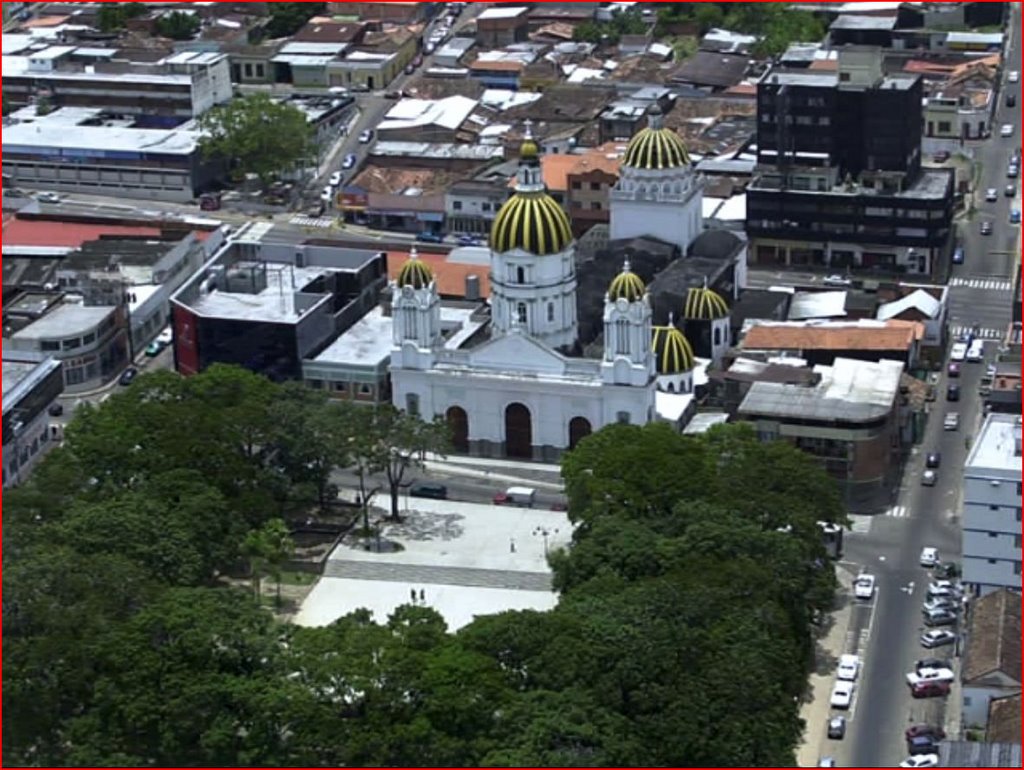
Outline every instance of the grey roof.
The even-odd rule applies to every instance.
[[[793,321],[799,320],[827,318],[844,318],[848,315],[845,309],[847,291],[822,291],[820,292],[798,292],[793,295],[787,319]]]
[[[1020,743],[1013,744],[1005,743],[985,743],[970,741],[943,741],[939,747],[939,766],[947,767],[1022,767],[1022,748]]]
[[[842,358],[837,358],[832,366],[816,366],[813,371],[821,375],[821,380],[815,387],[759,382],[753,384],[738,409],[741,414],[784,420],[790,419],[853,423],[875,421],[890,413],[898,393],[900,379],[904,366],[902,362],[885,360],[874,363]]]
[[[46,315],[13,335],[16,339],[56,339],[70,337],[91,330],[116,311],[116,307],[108,306],[89,307],[73,304],[63,304],[53,309]]]
[[[850,14],[840,15],[829,28],[833,30],[839,29],[860,30],[894,30],[897,19],[896,15],[887,17],[865,16]]]
[[[724,260],[732,259],[744,246],[745,242],[743,238],[735,232],[719,228],[712,228],[704,231],[694,239],[686,251],[689,256],[709,259]]]
[[[741,81],[746,71],[749,61],[748,56],[706,51],[699,51],[684,62],[672,77],[672,82],[689,83],[699,86],[725,88],[736,85]]]

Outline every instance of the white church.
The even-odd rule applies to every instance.
[[[553,460],[586,436],[612,423],[644,424],[659,419],[677,420],[680,400],[693,391],[694,350],[671,318],[666,326],[654,326],[648,289],[626,261],[605,294],[603,355],[597,359],[569,355],[578,338],[575,244],[567,215],[547,193],[541,177],[540,153],[527,128],[513,195],[498,212],[490,234],[490,336],[474,345],[453,348],[443,335],[440,298],[431,269],[412,252],[392,286],[393,345],[390,361],[393,404],[415,415],[445,417],[452,427],[455,449],[475,455]],[[702,232],[702,183],[678,134],[662,126],[660,113],[653,111],[648,126],[635,135],[626,149],[617,185],[611,194],[610,238],[648,236],[679,246],[682,251]],[[712,324],[715,357],[729,347],[729,307],[721,296],[706,288],[691,289],[679,317],[700,318]]]

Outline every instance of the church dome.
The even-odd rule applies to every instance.
[[[673,325],[667,326],[657,326],[652,328],[652,349],[655,356],[656,370],[659,375],[672,375],[684,373],[692,370],[694,365],[694,356],[693,349],[683,333]]]
[[[613,302],[622,297],[630,303],[641,300],[646,292],[646,286],[640,277],[631,271],[628,259],[624,264],[622,271],[612,280],[607,293],[609,300]]]
[[[706,287],[690,288],[687,292],[683,313],[683,317],[688,320],[718,320],[729,316],[729,307],[725,300],[716,292]]]
[[[416,289],[421,289],[430,285],[434,277],[431,268],[419,258],[414,246],[409,254],[409,258],[402,266],[399,271],[396,282],[399,287],[410,286]]]
[[[520,151],[520,166],[513,196],[503,204],[496,216],[490,232],[489,245],[494,252],[506,252],[518,249],[537,255],[555,254],[564,251],[573,240],[569,218],[559,204],[549,195],[542,181],[538,148],[528,129]]]
[[[690,164],[690,158],[684,142],[676,132],[663,126],[660,109],[656,105],[651,108],[648,126],[637,133],[629,142],[622,162],[622,166],[643,170],[660,170],[682,167]]]

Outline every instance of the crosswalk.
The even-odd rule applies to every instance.
[[[290,224],[306,227],[323,228],[331,227],[334,223],[334,219],[329,217],[312,217],[303,215],[293,216],[290,220]]]
[[[996,328],[977,328],[969,326],[954,326],[949,328],[952,336],[955,340],[971,334],[977,339],[988,340],[1000,340],[1004,338],[1007,332]]]
[[[886,512],[884,516],[894,518],[905,518],[909,517],[909,512],[906,506],[900,505],[890,507]]]
[[[959,287],[1007,292],[1012,291],[1013,285],[1011,281],[1003,279],[987,278],[958,278],[951,279],[948,286],[953,287]]]

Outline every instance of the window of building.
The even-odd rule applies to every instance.
[[[1022,484],[1023,483],[1019,482],[1016,485],[1016,493],[1018,497],[1020,497],[1024,491],[1024,489],[1022,489]]]
[[[360,395],[372,395],[372,389],[370,385],[366,384],[361,384],[359,390]]]
[[[263,78],[265,75],[265,66],[261,63],[256,63],[255,68],[256,76],[259,78]]]
[[[1015,517],[1017,522],[1021,522],[1022,518],[1022,509],[1021,507],[1017,507],[1015,511]]]
[[[591,210],[598,211],[602,210],[602,204],[599,202],[591,202]]]
[[[555,307],[554,303],[549,303],[547,307],[547,319],[549,323],[553,323],[555,319]]]
[[[602,188],[599,182],[591,182],[590,185],[590,190],[593,191],[598,191]]]
[[[625,411],[619,411],[616,416],[617,422],[620,424],[626,425],[630,424],[630,416],[629,412]]]
[[[582,188],[582,183],[578,181],[573,181],[570,187],[574,190],[581,190]]]
[[[839,75],[839,82],[850,82],[850,73],[846,72],[841,72]]]
[[[1022,571],[1022,566],[1021,561],[1014,561],[1014,575],[1020,575]]]
[[[334,391],[342,393],[347,392],[348,388],[347,382],[334,382]]]
[[[47,341],[45,340],[41,342],[40,347],[42,351],[56,351],[60,349],[59,343],[55,341]]]
[[[253,73],[253,65],[250,63],[244,63],[244,77],[248,78],[252,77]]]
[[[1019,548],[1021,548],[1022,544],[1022,536],[1018,534],[1014,536],[1014,547]]]
[[[938,121],[938,133],[949,133],[951,130],[951,123],[947,121]]]
[[[997,505],[989,505],[989,510],[991,511],[998,512],[999,510],[999,506]]]
[[[457,200],[452,202],[452,207],[454,211],[461,211],[462,209],[462,202]]]
[[[81,346],[81,338],[71,338],[69,339],[65,339],[62,344],[62,350],[72,350],[77,348]]]
[[[416,394],[406,394],[406,412],[412,416],[419,416],[420,409],[419,396]]]
[[[520,266],[516,268],[516,282],[520,284],[526,283],[526,278],[525,267]]]
[[[481,205],[481,210],[484,212],[490,212],[492,209],[492,204],[488,202],[483,202]]]
[[[527,323],[527,307],[525,303],[519,303],[517,306],[517,315],[518,323],[524,325]]]
[[[995,565],[999,562],[998,561],[997,559],[991,559],[991,558],[986,561],[990,565]]]
[[[987,533],[989,538],[996,538],[1000,535],[999,534],[998,532],[989,532]]]

